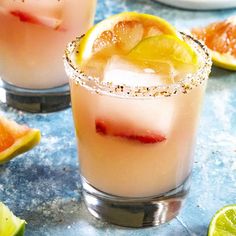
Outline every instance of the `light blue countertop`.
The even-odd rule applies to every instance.
[[[0,200],[6,204],[19,216],[27,221],[26,236],[81,236],[98,236],[102,235],[121,236],[151,236],[155,235],[166,236],[206,236],[207,228],[211,218],[218,209],[228,204],[236,203],[236,77],[236,73],[214,68],[209,81],[199,128],[191,190],[184,207],[178,217],[163,226],[141,229],[128,229],[115,226],[94,219],[87,211],[81,200],[81,186],[79,176],[75,141],[71,109],[49,114],[32,114],[21,112],[0,104],[0,113],[21,123],[26,123],[32,127],[40,128],[42,132],[42,142],[37,148],[0,167]],[[236,9],[220,11],[191,11],[176,9],[157,3],[151,0],[98,0],[96,22],[112,14],[124,11],[138,11],[158,15],[168,20],[180,30],[186,30],[193,26],[204,25],[215,20],[225,18],[236,13]]]

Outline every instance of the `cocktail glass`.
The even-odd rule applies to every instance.
[[[2,79],[0,86],[4,88],[5,94],[4,98],[9,105],[19,109],[34,112],[45,112],[58,110],[67,107],[70,103],[70,98],[68,80],[64,70],[62,59],[63,52],[66,45],[72,37],[76,37],[76,35],[85,33],[91,26],[93,22],[96,5],[96,0],[73,0],[69,1],[63,0],[28,0],[24,1],[20,0],[0,0],[0,76]]]
[[[70,80],[73,115],[78,143],[80,169],[85,203],[89,211],[96,217],[118,225],[132,227],[142,227],[162,224],[174,218],[179,212],[190,187],[190,180],[192,169],[197,127],[202,103],[211,66],[211,60],[205,46],[188,35],[183,35],[184,40],[196,51],[201,63],[200,67],[196,73],[189,74],[180,81],[172,84],[147,87],[131,87],[123,85],[114,85],[110,83],[102,82],[97,79],[83,73],[75,61],[74,56],[80,42],[80,38],[72,42],[67,48],[64,61],[66,70]]]

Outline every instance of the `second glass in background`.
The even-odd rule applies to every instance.
[[[2,86],[6,92],[6,101],[9,105],[19,109],[34,112],[42,112],[53,111],[67,107],[70,103],[68,80],[64,71],[62,57],[65,46],[73,37],[84,33],[90,28],[93,23],[96,6],[96,0],[90,0],[86,1],[80,0],[73,0],[69,1],[63,0],[43,0],[39,1],[35,0],[27,0],[25,1],[17,0],[0,1],[0,75],[2,79]]]

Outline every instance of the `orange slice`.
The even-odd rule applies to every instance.
[[[133,48],[142,40],[145,38],[162,34],[171,35],[177,36],[177,32],[173,26],[163,19],[156,16],[145,14],[138,13],[134,12],[126,12],[113,16],[99,23],[89,30],[82,39],[79,46],[78,51],[76,58],[78,64],[81,65],[84,63],[95,54],[102,52],[103,57],[108,57],[115,54],[126,54]]]
[[[227,69],[232,70],[236,70],[236,15],[235,17],[231,17],[226,20],[218,22],[213,23],[205,27],[201,28],[196,28],[192,29],[192,34],[205,43],[211,51],[213,63],[217,66]]]
[[[40,132],[39,130],[30,128],[25,125],[20,125],[13,121],[11,121],[2,116],[0,116],[0,164],[4,163],[8,161],[16,156],[25,152],[31,149],[40,142]]]

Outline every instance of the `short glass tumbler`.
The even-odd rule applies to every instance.
[[[67,48],[64,60],[66,70],[70,79],[70,83],[73,113],[78,145],[80,168],[85,203],[90,213],[96,217],[117,225],[131,227],[142,227],[162,224],[174,218],[179,212],[190,187],[190,178],[192,169],[197,127],[202,103],[208,78],[211,68],[211,60],[206,47],[196,40],[189,36],[183,35],[184,40],[197,52],[201,65],[198,71],[194,74],[188,75],[179,82],[169,85],[162,85],[150,87],[131,87],[123,85],[116,86],[99,80],[83,73],[75,62],[74,53],[80,41],[79,38],[71,43]]]
[[[84,33],[92,26],[96,7],[96,0],[39,0],[4,0],[0,2],[0,97],[2,101],[15,108],[32,112],[47,112],[62,109],[70,105],[70,99],[68,78],[65,73],[62,60],[64,49],[71,38]]]

